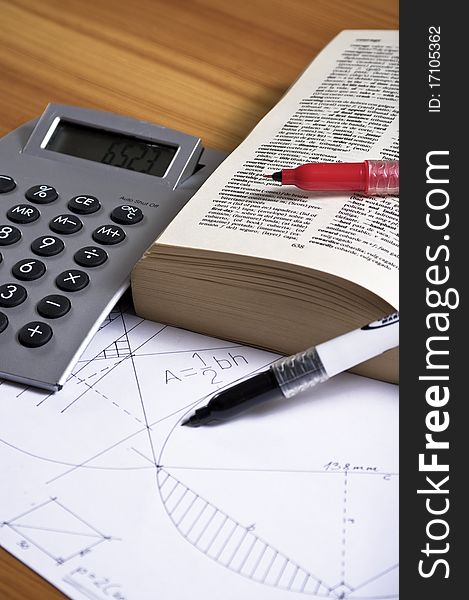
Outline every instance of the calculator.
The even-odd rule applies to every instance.
[[[221,151],[204,149],[201,139],[164,127],[130,118],[78,107],[50,104],[39,119],[22,126],[0,139],[0,378],[55,391],[62,387],[74,365],[100,325],[129,284],[131,271],[135,263],[225,157]]]

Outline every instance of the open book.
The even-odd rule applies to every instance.
[[[194,196],[137,264],[131,279],[136,312],[143,317],[288,354],[294,353],[398,310],[398,198],[307,192],[265,179],[262,175],[308,162],[357,162],[367,159],[398,159],[398,32],[397,31],[342,31],[318,56],[282,98]],[[398,353],[395,349],[358,366],[355,372],[387,381],[398,381]]]

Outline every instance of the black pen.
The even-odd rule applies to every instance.
[[[274,362],[267,371],[262,372],[216,394],[206,406],[199,409],[180,424],[193,427],[226,420],[252,407],[278,397],[290,398],[323,382],[335,375],[399,345],[399,313],[394,313],[389,316],[289,357],[282,358]]]

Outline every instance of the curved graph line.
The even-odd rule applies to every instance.
[[[321,579],[311,573],[257,535],[253,533],[252,528],[241,524],[173,476],[161,466],[157,473],[157,482],[162,503],[169,517],[180,534],[207,557],[236,573],[257,582],[286,590],[324,597],[330,596],[331,588],[323,583]]]
[[[82,464],[77,464],[58,460],[40,456],[18,447],[0,438],[0,442],[9,447],[21,453],[36,459],[39,460],[69,467],[73,467],[89,469],[104,470],[127,471],[147,469],[151,469],[155,467],[149,466],[121,467],[103,466],[94,466]]]
[[[182,420],[199,404],[204,403],[202,398],[177,421],[170,428],[160,448],[157,463],[157,484],[162,504],[168,516],[182,537],[211,559],[238,574],[257,582],[290,591],[318,597],[328,597],[337,600],[344,600],[354,592],[393,569],[398,567],[398,563],[354,587],[342,582],[337,586],[330,586],[252,532],[251,528],[242,525],[223,511],[188,487],[178,479],[168,472],[167,467],[162,465],[164,452],[171,436]],[[354,596],[352,600],[393,600],[399,598],[399,593],[363,596]],[[229,545],[235,533],[241,529],[241,540],[229,553]],[[264,569],[260,569],[268,549],[274,556]],[[257,561],[248,568],[250,556],[254,554],[256,546],[260,555]],[[207,539],[209,529],[217,518],[219,522],[211,538]],[[288,578],[284,577],[288,565],[293,566],[293,574]],[[273,582],[269,582],[274,566],[279,569]],[[201,530],[199,526],[202,520],[206,519]],[[391,474],[398,477],[398,473]],[[278,561],[283,561],[279,566]]]

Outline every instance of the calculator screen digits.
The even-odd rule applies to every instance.
[[[164,176],[177,151],[177,147],[106,130],[75,123],[69,121],[61,120],[56,127],[45,149],[109,165],[159,177]]]

